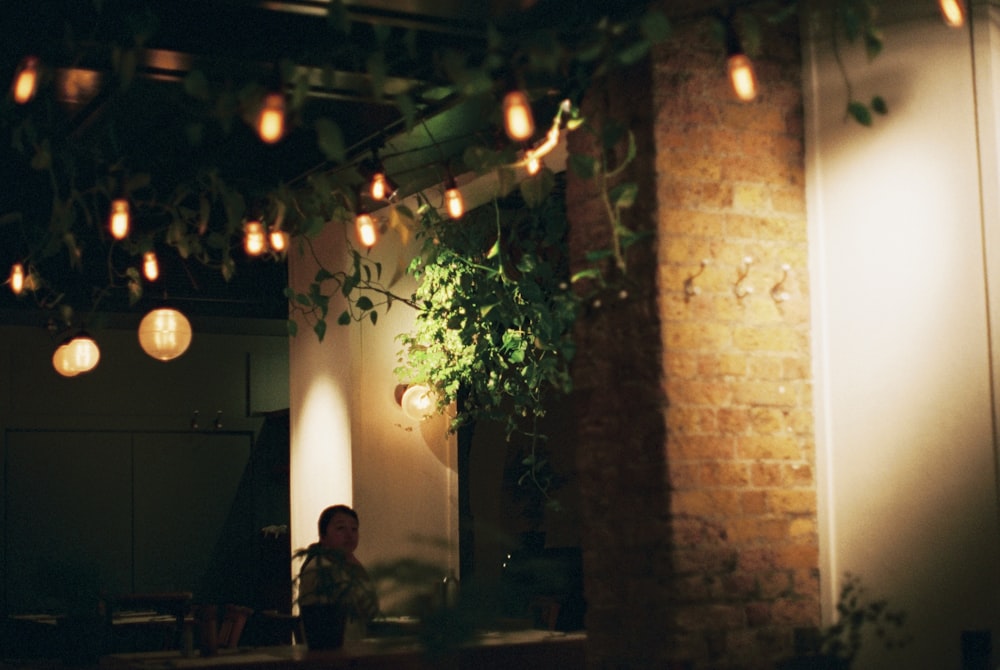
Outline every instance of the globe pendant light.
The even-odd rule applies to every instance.
[[[189,320],[180,312],[171,308],[158,308],[147,313],[140,323],[138,331],[138,337],[141,348],[150,356],[161,361],[169,361],[182,355],[189,347],[192,337],[192,330]]]
[[[433,390],[423,384],[415,384],[407,387],[402,396],[400,403],[403,413],[412,420],[421,421],[435,414],[437,410],[437,397]]]
[[[71,377],[90,371],[98,364],[100,357],[100,352],[95,341],[86,332],[82,331],[75,336],[67,340],[57,348],[52,360],[54,369],[62,376]]]

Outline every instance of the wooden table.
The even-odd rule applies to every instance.
[[[216,669],[233,668],[263,670],[301,670],[305,669],[354,670],[507,670],[514,668],[525,670],[584,667],[585,634],[553,632],[540,630],[489,632],[444,658],[429,659],[415,638],[373,638],[346,642],[342,649],[310,651],[305,645],[295,645],[221,650],[215,655],[201,658],[196,650],[192,656],[185,656],[179,651],[118,654],[102,657],[100,664],[101,670],[121,670]]]

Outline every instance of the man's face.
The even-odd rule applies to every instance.
[[[354,553],[358,545],[359,538],[358,521],[346,513],[338,512],[332,516],[326,527],[325,533],[320,540],[321,545],[327,548],[340,550],[350,555]]]

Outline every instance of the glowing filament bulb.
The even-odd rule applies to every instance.
[[[159,276],[159,270],[158,261],[155,253],[151,251],[144,253],[143,260],[143,269],[144,275],[148,281],[155,281]]]
[[[537,175],[541,168],[541,161],[535,152],[529,152],[527,157],[526,166],[527,173],[532,176]]]
[[[445,205],[449,215],[453,219],[460,219],[464,213],[464,202],[463,197],[454,180],[451,180],[446,191],[444,196],[445,200]]]
[[[960,27],[964,25],[965,21],[966,9],[964,0],[939,0],[939,6],[945,23],[950,27]]]
[[[744,53],[732,53],[728,59],[728,75],[733,90],[739,100],[746,102],[752,101],[758,93],[757,79],[750,59]]]
[[[278,92],[272,92],[265,96],[257,121],[257,130],[260,137],[265,143],[274,143],[280,140],[284,133],[285,111],[285,102],[283,94]]]
[[[357,214],[355,221],[356,230],[358,238],[362,245],[369,248],[373,246],[377,239],[377,230],[373,218],[366,211],[362,211]]]
[[[276,228],[272,228],[269,235],[269,242],[272,249],[276,252],[282,252],[287,248],[289,236],[285,231]]]
[[[25,281],[23,265],[20,263],[15,263],[12,267],[9,279],[10,286],[12,291],[15,295],[20,295],[24,289],[24,281]]]
[[[246,223],[244,227],[244,247],[247,254],[253,256],[257,256],[263,253],[265,249],[265,239],[264,228],[260,221],[253,220]]]
[[[372,179],[370,192],[373,199],[378,200],[382,200],[386,198],[388,191],[388,185],[386,175],[380,171],[375,174]]]
[[[534,134],[535,126],[531,107],[526,95],[522,91],[514,90],[507,93],[503,102],[503,114],[506,133],[512,140],[521,141],[528,139]]]
[[[122,198],[114,200],[111,204],[111,212],[109,225],[112,236],[116,239],[120,240],[125,238],[128,234],[130,226],[130,211],[128,201]]]
[[[38,79],[38,59],[32,56],[24,59],[16,75],[12,89],[14,101],[19,104],[25,104],[33,98],[37,89]]]

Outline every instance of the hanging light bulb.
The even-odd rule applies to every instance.
[[[734,27],[727,19],[726,26],[727,63],[728,76],[732,89],[739,100],[749,102],[756,98],[758,91],[758,86],[755,72],[751,61],[744,51]]]
[[[63,376],[72,377],[92,370],[98,364],[100,357],[100,351],[95,341],[83,330],[75,336],[67,340],[57,348],[52,360],[54,369]]]
[[[449,215],[453,219],[460,219],[464,213],[464,200],[460,190],[458,189],[456,181],[453,177],[449,178],[444,196],[445,200],[445,205]]]
[[[19,104],[24,104],[30,101],[34,96],[37,90],[39,73],[38,71],[39,59],[33,56],[29,56],[22,61],[15,76],[12,87],[12,93],[14,101]]]
[[[268,238],[271,249],[276,252],[281,253],[287,249],[289,238],[288,233],[276,227],[272,227],[269,234]]]
[[[525,165],[527,173],[531,176],[537,175],[541,168],[541,161],[535,152],[528,152]]]
[[[158,260],[155,253],[152,251],[144,252],[143,259],[143,269],[144,275],[148,281],[152,282],[157,280],[159,276],[159,271]]]
[[[535,126],[530,103],[525,93],[519,90],[511,90],[506,95],[503,101],[503,114],[506,133],[512,139],[516,141],[523,141],[528,139],[534,134]]]
[[[128,234],[130,226],[130,210],[128,201],[123,198],[117,198],[111,204],[111,211],[109,225],[112,236],[116,239],[120,240],[125,238]]]
[[[431,416],[436,412],[437,398],[433,390],[423,384],[414,384],[408,386],[402,396],[400,403],[402,410],[407,417],[415,421],[421,421]]]
[[[12,267],[9,279],[9,283],[12,291],[15,295],[19,295],[23,292],[25,283],[24,269],[22,263],[15,263]]]
[[[960,27],[964,25],[966,14],[966,8],[964,0],[939,0],[939,6],[943,19],[947,26],[952,27]]]
[[[151,311],[144,316],[140,323],[138,331],[138,337],[141,348],[150,356],[161,361],[169,361],[182,355],[188,348],[192,340],[192,330],[189,320],[180,311],[170,308],[159,308]]]
[[[257,121],[257,130],[260,137],[265,143],[275,143],[281,139],[284,134],[285,114],[285,98],[281,92],[272,92],[265,95]]]
[[[377,229],[372,216],[361,207],[356,215],[355,222],[356,231],[358,238],[362,245],[369,248],[373,246],[377,239]]]
[[[264,228],[261,222],[257,220],[253,220],[245,223],[244,228],[244,247],[247,254],[253,256],[257,256],[261,254],[265,251],[266,241],[265,239]]]
[[[378,171],[373,176],[371,184],[370,191],[372,198],[376,200],[384,200],[387,196],[389,192],[388,182],[385,173],[382,171]]]

